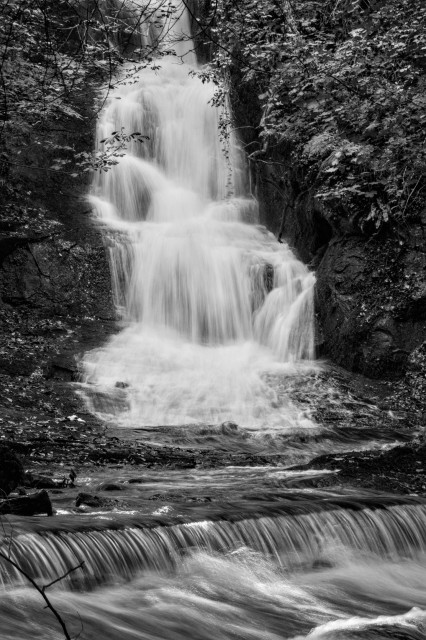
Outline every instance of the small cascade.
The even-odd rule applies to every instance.
[[[279,377],[294,374],[304,361],[312,371],[314,354],[313,305],[314,277],[285,244],[280,244],[270,232],[258,225],[258,205],[248,192],[244,157],[232,133],[227,141],[220,140],[219,127],[224,111],[212,105],[215,87],[198,79],[192,40],[180,41],[176,57],[161,57],[156,70],[146,69],[113,92],[98,124],[98,145],[114,131],[138,132],[149,138],[142,143],[134,139],[117,165],[95,178],[90,199],[104,230],[110,258],[115,300],[124,322],[124,329],[103,348],[87,354],[82,364],[83,392],[90,410],[122,426],[209,423],[232,420],[253,428],[276,425],[279,429],[301,425],[300,411],[277,391]],[[182,4],[179,18],[166,29],[171,42],[179,40],[182,33],[188,34],[188,16]]]
[[[291,569],[308,567],[327,558],[328,553],[356,551],[384,558],[415,558],[417,554],[426,552],[426,505],[397,505],[382,509],[344,510],[340,509],[288,516],[250,518],[237,521],[206,521],[147,528],[132,527],[114,530],[26,534],[15,537],[10,548],[11,558],[32,577],[50,582],[84,560],[84,576],[71,574],[67,584],[86,588],[120,579],[130,579],[142,571],[169,572],[188,552],[197,551],[225,554],[245,548],[258,552],[282,568]],[[4,584],[22,582],[22,578],[6,562],[0,561]]]

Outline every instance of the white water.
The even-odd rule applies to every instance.
[[[346,555],[356,552],[397,560],[426,555],[426,508],[424,504],[391,506],[387,508],[354,510],[344,509],[287,515],[260,516],[236,521],[221,520],[215,521],[205,520],[174,525],[143,528],[132,526],[122,529],[88,530],[15,536],[9,552],[13,560],[39,581],[50,582],[58,575],[64,575],[74,566],[84,560],[84,569],[77,574],[71,574],[69,584],[89,588],[122,578],[129,580],[142,571],[152,570],[165,573],[174,569],[190,550],[207,551],[211,554],[233,552],[241,548],[248,548],[274,560],[277,566],[288,571],[302,569],[327,560],[329,553]],[[27,584],[24,578],[0,558],[0,584]],[[0,546],[0,551],[7,554],[7,545]],[[297,505],[302,509],[304,504],[301,500]],[[71,519],[68,524],[75,527]]]
[[[65,580],[49,590],[49,597],[64,618],[71,634],[89,640],[132,640],[136,638],[147,640],[300,640],[317,638],[327,640],[423,640],[426,636],[426,573],[424,507],[401,507],[387,510],[293,516],[286,525],[285,518],[229,523],[200,523],[149,530],[110,531],[41,536],[37,534],[14,538],[12,553],[42,584],[64,567],[60,560],[67,558],[73,567],[82,556],[86,559],[85,571],[93,571],[94,582],[107,581],[106,585],[90,591],[68,592]],[[0,594],[1,640],[52,639],[61,637],[56,620],[44,609],[40,596],[23,582]],[[218,544],[204,546],[212,533]],[[297,554],[301,562],[292,567],[290,562]],[[181,546],[183,554],[176,553],[176,546]],[[292,530],[295,518],[300,526]],[[287,555],[276,554],[280,547]],[[172,557],[165,553],[169,545]],[[303,529],[306,536],[297,537]]]
[[[150,137],[146,143],[132,142],[125,157],[112,170],[97,177],[93,186],[91,200],[104,229],[109,248],[115,301],[123,319],[123,330],[102,349],[87,354],[83,363],[86,400],[92,410],[122,426],[165,425],[232,420],[248,428],[312,426],[311,421],[278,390],[280,376],[296,373],[304,360],[311,369],[314,355],[313,316],[313,275],[297,260],[287,245],[279,244],[271,233],[257,225],[257,202],[246,192],[244,158],[233,138],[229,143],[226,156],[218,131],[221,111],[210,104],[215,88],[190,74],[196,67],[191,42],[180,44],[180,55],[190,63],[181,64],[180,58],[162,58],[159,71],[143,70],[134,83],[122,86],[112,95],[100,121],[97,136],[99,141],[124,127],[126,133],[139,132]],[[188,28],[185,13],[170,32],[172,38]]]

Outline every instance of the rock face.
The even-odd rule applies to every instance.
[[[346,367],[374,377],[396,377],[405,371],[411,353],[426,340],[426,322],[424,290],[426,279],[424,256],[405,242],[401,245],[391,241],[374,241],[369,244],[364,237],[347,235],[331,239],[317,269],[317,306],[323,332],[324,351],[336,361]],[[411,267],[413,261],[420,262],[417,269]]]
[[[54,158],[49,145],[36,151],[22,140],[16,138],[9,141],[8,158],[19,152],[22,164],[16,165],[7,161],[0,169],[5,186],[0,218],[0,307],[3,311],[28,309],[49,317],[70,316],[78,317],[91,316],[109,318],[113,316],[110,292],[109,272],[101,234],[93,220],[91,208],[85,200],[89,187],[88,173],[75,177],[68,171],[56,171],[51,169]],[[51,132],[48,142],[68,148],[72,145],[76,151],[91,151],[94,132],[83,128],[78,120],[64,117],[64,122],[54,123],[58,133]],[[88,95],[86,104],[80,106],[89,116],[94,107],[93,96]]]
[[[67,234],[63,233],[52,238],[29,242],[9,254],[2,264],[0,275],[0,284],[3,303],[14,307],[25,305],[53,315],[107,315],[106,304],[109,282],[105,277],[106,265],[104,250],[99,238],[97,244],[91,238],[72,241],[67,239]]]
[[[90,180],[89,173],[74,173],[70,170],[54,170],[56,158],[74,153],[91,151],[94,137],[95,103],[93,92],[89,90],[81,103],[73,105],[84,117],[85,126],[79,119],[65,115],[51,123],[46,129],[45,145],[15,135],[7,139],[0,164],[1,192],[0,224],[0,381],[8,385],[7,376],[27,378],[39,371],[51,377],[70,381],[76,377],[76,363],[72,355],[84,350],[79,344],[81,323],[91,323],[90,332],[98,334],[98,341],[102,341],[102,323],[114,324],[115,314],[112,301],[108,262],[101,232],[93,218],[91,209],[86,199]],[[59,348],[67,352],[57,363]],[[66,359],[73,364],[71,368],[60,363]],[[18,156],[19,164],[12,160]]]
[[[289,160],[291,148],[282,145],[261,157],[263,162],[251,164],[253,190],[260,203],[260,221],[278,236],[287,241],[301,259],[315,270],[317,278],[316,297],[318,356],[327,358],[344,367],[371,377],[392,379],[404,375],[412,353],[426,341],[426,253],[424,247],[426,224],[426,209],[422,216],[392,234],[378,235],[374,229],[361,230],[356,218],[343,211],[325,209],[303,185],[305,181],[300,168]],[[260,116],[256,95],[240,85],[236,70],[232,100],[235,115],[246,149],[259,149],[260,144],[256,137],[256,129]]]
[[[2,437],[23,456],[31,456],[27,447],[17,445],[46,427],[44,460],[52,461],[57,454],[50,445],[52,438],[51,428],[68,426],[68,417],[84,410],[81,400],[72,392],[69,382],[78,380],[78,360],[85,351],[100,345],[115,328],[115,312],[112,300],[108,260],[102,236],[86,198],[90,181],[89,173],[73,175],[78,169],[54,170],[56,159],[67,158],[71,153],[92,152],[96,102],[89,86],[80,104],[72,105],[82,116],[82,120],[65,114],[46,123],[45,135],[35,142],[23,134],[8,137],[0,156],[0,406]],[[63,444],[58,447],[60,453],[67,451]],[[91,421],[90,416],[81,419],[82,423]]]

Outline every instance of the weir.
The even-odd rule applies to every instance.
[[[87,588],[121,579],[130,579],[144,571],[167,572],[173,570],[187,553],[198,551],[227,554],[246,548],[261,553],[283,569],[292,570],[309,567],[316,563],[327,562],[336,554],[356,551],[382,558],[415,558],[418,554],[426,552],[426,505],[395,505],[387,508],[351,510],[338,509],[290,516],[282,515],[243,519],[236,521],[206,521],[148,528],[132,527],[116,530],[33,533],[16,536],[10,547],[10,558],[34,578],[49,583],[84,560],[84,571],[70,576],[67,585]],[[0,560],[4,584],[22,582],[26,580],[5,562]]]
[[[252,429],[275,425],[284,428],[298,425],[298,411],[277,393],[278,377],[293,374],[303,362],[314,367],[313,294],[314,277],[285,244],[280,244],[268,230],[258,224],[258,206],[247,186],[245,159],[230,125],[227,138],[221,139],[218,126],[227,118],[227,106],[214,106],[215,86],[196,77],[198,70],[191,39],[177,44],[177,56],[161,57],[156,70],[146,69],[122,84],[112,93],[98,125],[97,147],[114,132],[141,133],[149,139],[131,141],[124,157],[109,171],[100,173],[93,183],[91,200],[108,244],[116,305],[122,319],[122,331],[103,348],[86,355],[83,364],[83,393],[91,410],[121,426],[209,423],[231,420]],[[189,31],[188,22],[185,11],[167,30],[171,43]]]

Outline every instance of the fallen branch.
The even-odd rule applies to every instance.
[[[16,562],[6,555],[0,552],[0,557],[14,567],[20,574],[24,576],[37,591],[45,601],[46,607],[51,611],[58,621],[61,627],[66,640],[72,640],[65,623],[61,615],[53,605],[47,596],[45,592],[47,588],[60,581],[76,570],[83,567],[84,561],[77,565],[55,580],[48,584],[40,587],[33,578],[16,563]]]

